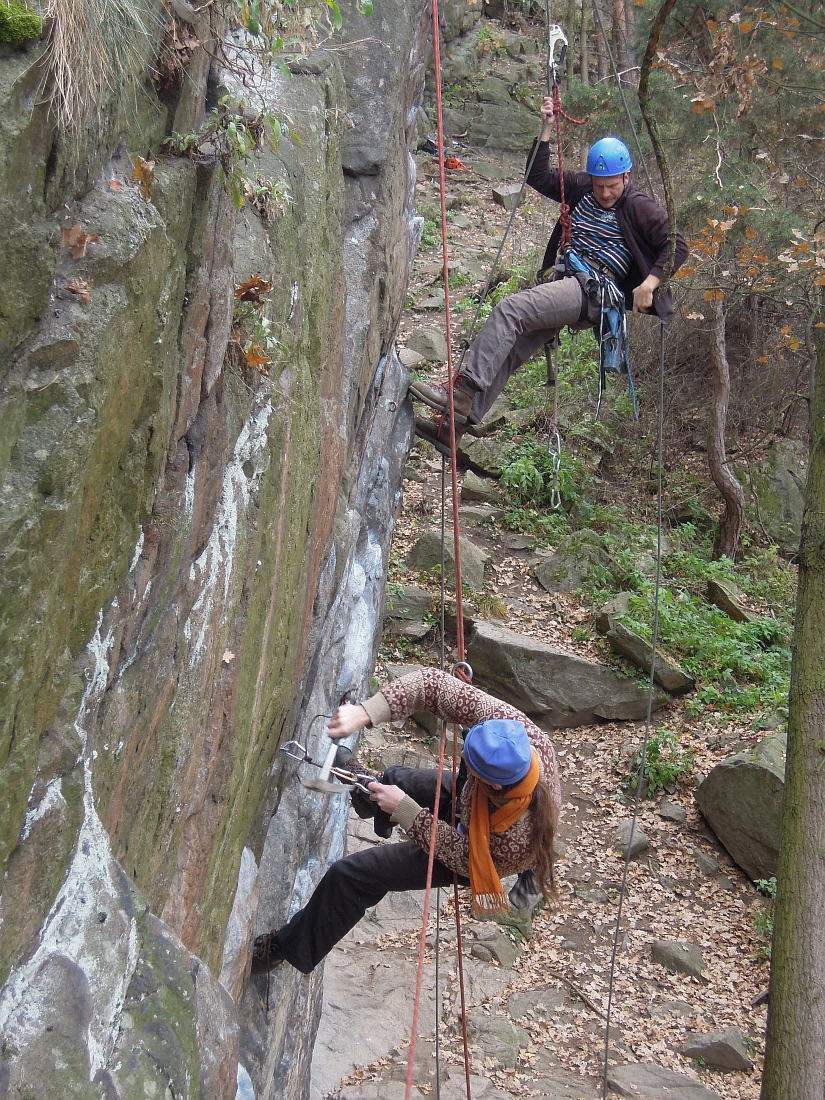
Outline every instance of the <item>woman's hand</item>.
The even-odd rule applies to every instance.
[[[359,704],[345,703],[338,707],[331,718],[327,727],[327,734],[332,739],[340,739],[358,731],[370,724],[370,718],[364,707]]]
[[[381,810],[391,814],[404,798],[405,794],[398,786],[392,785],[387,785],[377,782],[371,782],[368,786],[371,793],[370,796],[371,800],[377,803]]]

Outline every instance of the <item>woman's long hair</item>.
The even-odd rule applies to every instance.
[[[533,791],[530,809],[532,832],[532,853],[536,880],[545,900],[559,900],[554,879],[554,858],[555,815],[550,790],[541,778]]]

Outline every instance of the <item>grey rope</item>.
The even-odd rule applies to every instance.
[[[625,856],[611,957],[608,990],[608,1001],[606,1015],[603,1075],[602,1082],[602,1100],[606,1100],[608,1083],[610,1028],[615,976],[615,969],[624,899],[626,895],[631,846],[637,823],[646,762],[646,753],[650,732],[659,623],[659,596],[661,579],[662,541],[662,473],[665,345],[665,323],[660,321],[660,355],[658,397],[657,482],[657,546],[651,652],[651,667],[649,679],[645,731],[640,756],[640,763],[636,785],[636,794],[629,838]]]

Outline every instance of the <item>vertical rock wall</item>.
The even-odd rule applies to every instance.
[[[404,373],[392,350],[415,242],[411,144],[424,75],[426,8],[391,0],[370,21],[345,13],[345,49],[316,54],[265,89],[268,106],[284,113],[301,138],[261,157],[260,173],[285,184],[293,200],[283,217],[265,224],[251,208],[236,213],[213,166],[159,156],[149,200],[129,180],[136,155],[158,154],[165,133],[192,131],[218,97],[205,48],[194,51],[183,87],[161,98],[148,78],[134,108],[104,103],[93,125],[73,137],[55,133],[38,87],[43,45],[0,58],[0,235],[7,259],[0,322],[0,857],[0,1095],[234,1097],[240,1081],[258,1097],[305,1095],[320,976],[282,978],[269,1014],[245,976],[250,938],[298,905],[342,845],[344,806],[305,791],[277,746],[295,736],[320,753],[321,721],[346,691],[363,692],[372,666],[390,535],[411,428]],[[267,379],[226,359],[236,285],[254,274],[273,283],[270,315],[281,349]],[[99,238],[78,258],[60,232],[78,223]]]

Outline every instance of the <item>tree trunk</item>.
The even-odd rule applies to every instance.
[[[567,84],[569,85],[574,76],[575,40],[576,0],[568,0],[566,35],[569,43],[566,61],[566,66]]]
[[[623,0],[613,0],[613,14],[615,49],[618,70],[623,73],[629,66],[627,49],[624,4]]]
[[[744,514],[744,491],[728,465],[725,440],[725,429],[730,393],[730,374],[726,353],[723,299],[710,302],[712,320],[710,354],[713,373],[713,394],[708,430],[708,462],[711,475],[725,503],[714,551],[714,558],[725,556],[735,561]]]
[[[581,45],[581,50],[580,54],[581,62],[581,80],[583,84],[589,85],[589,35],[588,31],[589,13],[589,0],[582,0],[580,41]]]
[[[593,0],[594,10],[594,24],[595,46],[597,61],[597,78],[599,82],[608,79],[608,59],[604,41],[602,35],[601,27],[604,26],[604,9],[601,0]]]
[[[810,437],[810,463],[799,560],[799,579],[790,688],[787,756],[773,944],[765,1063],[761,1093],[762,1100],[822,1100],[825,1075],[825,806],[825,588],[825,337],[821,328],[816,330],[817,372]],[[825,321],[825,301],[820,307],[820,319]]]

